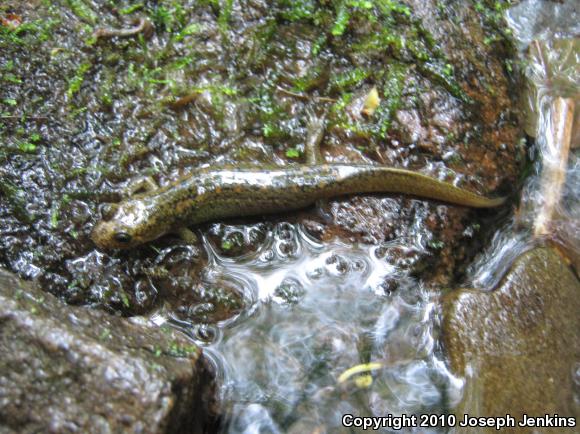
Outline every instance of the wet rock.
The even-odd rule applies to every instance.
[[[131,320],[110,316],[104,312],[67,306],[52,296],[0,269],[0,428],[0,432],[110,433],[115,432],[138,433],[202,433],[210,423],[214,396],[211,370],[200,349],[178,335],[175,331],[150,327],[143,321]]]
[[[580,283],[561,257],[552,249],[538,248],[525,254],[517,260],[498,289],[492,292],[461,290],[450,294],[444,301],[444,339],[452,369],[458,374],[468,377],[464,396],[456,412],[476,416],[503,416],[510,413],[519,422],[524,412],[529,416],[543,416],[547,414],[578,418],[580,414],[577,385],[578,381],[578,363],[580,359]],[[515,427],[512,432],[534,432],[533,428],[526,429]]]

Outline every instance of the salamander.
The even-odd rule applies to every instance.
[[[169,185],[133,196],[118,204],[110,204],[104,217],[93,229],[92,239],[100,249],[127,249],[156,239],[167,233],[192,225],[228,218],[276,213],[300,209],[308,206],[319,200],[345,195],[371,193],[402,193],[464,206],[479,208],[497,207],[504,202],[505,198],[487,198],[414,171],[379,166],[348,164],[308,164],[301,166],[282,168],[207,168],[199,169]]]

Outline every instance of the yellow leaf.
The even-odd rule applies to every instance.
[[[377,362],[370,362],[372,363],[360,364],[352,367],[348,369],[341,374],[338,379],[338,384],[343,383],[351,377],[356,374],[377,370],[382,368],[384,364]]]
[[[363,375],[355,379],[355,383],[358,388],[363,389],[369,388],[372,384],[373,381],[372,376],[367,374],[368,375]]]
[[[372,116],[380,104],[380,100],[377,88],[373,87],[369,92],[366,97],[362,111],[362,114],[366,116]]]

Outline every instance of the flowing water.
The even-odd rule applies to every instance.
[[[447,371],[434,337],[435,296],[422,288],[420,282],[403,273],[388,260],[394,252],[421,249],[420,244],[402,244],[394,242],[378,246],[345,244],[337,240],[323,243],[310,236],[300,225],[283,222],[273,227],[260,248],[254,253],[235,259],[222,256],[204,239],[210,258],[206,280],[234,282],[248,305],[239,316],[221,323],[213,330],[200,330],[173,316],[168,320],[183,330],[204,347],[220,371],[223,383],[222,398],[229,408],[231,421],[226,428],[226,432],[253,433],[349,431],[341,426],[342,414],[378,416],[443,412],[454,405],[463,384]],[[350,368],[372,362],[379,363],[373,370],[357,374],[345,380],[340,377]],[[383,284],[391,277],[405,282],[394,294]],[[158,314],[155,321],[163,322],[164,315]]]

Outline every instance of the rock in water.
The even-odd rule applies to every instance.
[[[519,422],[524,413],[537,418],[546,414],[578,418],[580,414],[578,395],[578,363],[580,359],[580,282],[555,251],[545,248],[536,248],[518,259],[497,290],[490,292],[463,290],[453,292],[444,301],[443,333],[452,368],[455,373],[468,376],[463,398],[456,413],[474,416],[504,416],[509,413]],[[520,428],[516,426],[511,432],[537,432],[539,428]],[[547,432],[546,428],[540,428],[540,432]]]
[[[99,311],[65,305],[54,297],[0,269],[0,433],[35,433],[39,432],[70,433],[201,433],[211,424],[214,400],[213,377],[208,363],[200,349],[174,331],[150,327],[144,323],[134,322]]]

